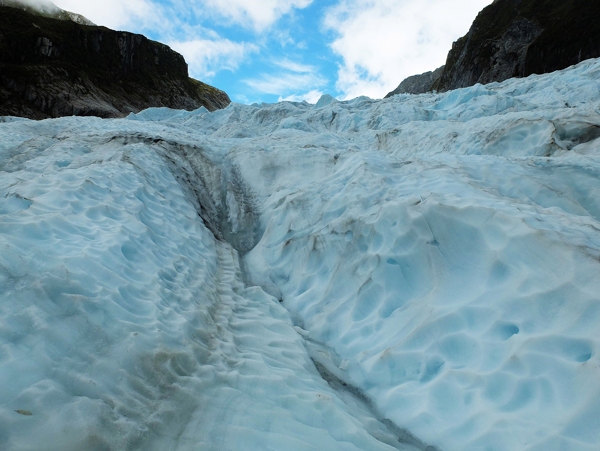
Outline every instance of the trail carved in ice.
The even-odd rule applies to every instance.
[[[1,189],[8,193],[2,204],[0,274],[2,289],[0,375],[4,389],[0,394],[0,442],[3,448],[14,450],[43,449],[52,450],[127,450],[202,449],[206,450],[273,449],[413,450],[403,446],[363,411],[351,412],[318,373],[286,311],[277,300],[256,287],[244,287],[236,250],[227,242],[216,239],[199,218],[198,201],[189,195],[187,183],[199,182],[201,196],[212,196],[223,205],[236,180],[209,176],[224,174],[197,152],[187,162],[184,151],[134,133],[129,138],[117,138],[111,133],[94,136],[97,129],[93,126],[86,132],[55,140],[45,149],[26,156],[16,153],[5,160]],[[252,238],[253,228],[234,230],[248,210],[207,217],[221,228],[221,239],[236,232],[242,237],[232,241],[243,249],[246,232]],[[246,195],[239,186],[233,189],[241,206]],[[172,164],[163,164],[168,153]],[[55,134],[51,127],[41,133]]]
[[[249,187],[240,176],[239,169],[230,162],[217,167],[204,156],[201,148],[183,149],[179,146],[161,144],[159,154],[168,161],[171,171],[182,186],[184,192],[190,193],[192,202],[197,208],[199,215],[216,237],[229,243],[239,252],[245,253],[253,248],[258,241],[255,237],[259,228],[258,215],[253,204],[254,200]],[[321,377],[337,392],[344,392],[340,399],[345,403],[350,412],[360,412],[357,419],[365,424],[361,426],[377,440],[394,448],[403,450],[412,449],[436,451],[408,433],[397,427],[388,419],[381,418],[372,404],[357,388],[350,389],[346,383],[332,375],[320,364],[311,359]],[[225,256],[228,252],[219,245],[219,287],[218,291],[221,307],[231,299],[230,287],[239,287],[239,281],[244,279],[237,259],[233,262]],[[206,411],[201,420],[195,420],[197,427],[206,430],[205,436],[213,434],[221,428],[206,419]],[[231,447],[248,446],[249,431],[245,431],[241,442]],[[257,446],[266,446],[264,437],[257,442]],[[232,308],[233,314],[237,313],[240,300]],[[214,317],[216,324],[223,324],[227,321]],[[210,195],[218,199],[215,203],[206,198]],[[231,358],[234,352],[228,351],[223,353]],[[229,436],[231,432],[222,432],[216,433]],[[236,329],[235,335],[239,340],[240,332]],[[209,440],[204,446],[211,446]],[[211,206],[208,212],[205,205]],[[214,204],[220,200],[219,207]],[[215,230],[215,224],[220,225]]]

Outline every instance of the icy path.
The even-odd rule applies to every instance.
[[[0,449],[96,449],[320,450],[435,449],[452,451],[598,451],[600,439],[600,61],[589,61],[555,74],[423,96],[399,96],[381,101],[361,98],[341,103],[325,96],[317,104],[233,105],[216,113],[148,110],[124,120],[68,118],[38,122],[9,119],[0,126]]]
[[[201,407],[195,410],[185,430],[177,440],[177,449],[235,450],[244,449],[311,450],[335,449],[346,450],[417,450],[417,447],[401,446],[396,438],[365,409],[355,404],[345,405],[322,379],[308,357],[300,335],[291,325],[288,312],[258,287],[246,289],[241,284],[237,254],[229,245],[219,244],[217,251],[219,264],[217,291],[220,300],[211,314],[217,329],[211,340],[212,353],[219,357],[209,363],[215,371],[215,377],[208,380],[203,378],[198,382],[197,399]],[[390,445],[378,442],[373,436]]]
[[[53,137],[52,122],[46,122],[46,129],[37,130],[32,138],[20,134],[21,146],[1,160],[2,190],[9,193],[0,200],[0,228],[2,301],[0,305],[0,444],[6,450],[192,450],[284,449],[289,450],[417,450],[401,444],[369,411],[359,406],[349,409],[317,372],[286,310],[258,287],[244,288],[236,252],[229,244],[214,240],[157,151],[142,143],[125,144],[111,135],[96,137],[93,125],[87,136]],[[70,136],[72,123],[65,126]]]

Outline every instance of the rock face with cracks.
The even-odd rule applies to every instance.
[[[478,14],[467,34],[454,42],[448,54],[445,65],[435,71],[409,77],[385,97],[404,93],[417,94],[434,91],[446,91],[475,85],[502,81],[515,77],[526,77],[532,74],[542,74],[563,69],[587,59],[600,57],[600,23],[596,18],[600,16],[600,2],[587,0],[496,0]]]
[[[444,71],[432,88],[442,91],[471,86],[477,83],[483,84],[502,81],[514,77],[526,77],[532,74],[542,74],[562,69],[590,58],[600,57],[600,22],[596,19],[600,14],[600,3],[596,1],[582,0],[496,0],[478,14],[468,33],[454,43],[448,55]]]

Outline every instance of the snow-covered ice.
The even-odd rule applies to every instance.
[[[270,105],[232,105],[218,112],[150,109],[124,119],[66,118],[38,122],[0,117],[0,448],[12,450],[301,450],[598,451],[600,440],[600,60],[590,60],[558,73],[435,94],[339,102],[325,95],[316,105],[286,102]]]

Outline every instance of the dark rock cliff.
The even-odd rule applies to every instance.
[[[393,91],[387,94],[386,98],[399,93],[418,94],[434,90],[444,91],[471,86],[477,83],[484,84],[503,81],[510,78],[546,73],[566,68],[587,59],[600,57],[600,0],[496,0],[480,12],[466,35],[454,42],[441,72],[436,71],[408,77]]]
[[[34,14],[12,7],[0,6],[0,115],[22,116],[37,119],[74,115],[109,117],[119,117],[150,107],[166,107],[191,110],[203,106],[212,111],[226,106],[231,102],[226,93],[199,81],[189,78],[187,65],[183,57],[165,45],[149,40],[141,35],[115,31],[102,27],[83,25],[70,20],[59,20]]]
[[[483,9],[478,15],[467,34],[454,43],[448,55],[444,71],[432,88],[442,91],[471,86],[477,83],[483,84],[515,77],[525,77],[532,74],[540,74],[562,69],[590,58],[600,57],[600,0],[495,0],[492,4]]]

